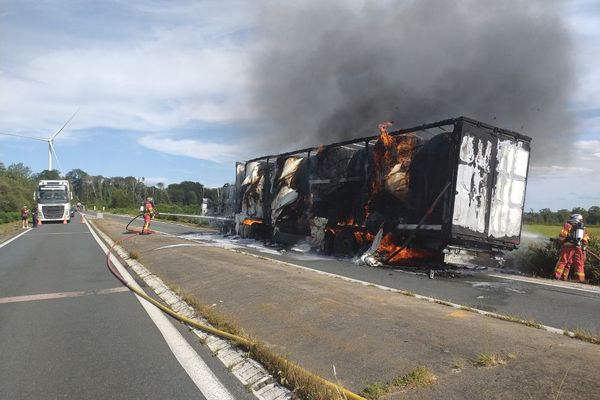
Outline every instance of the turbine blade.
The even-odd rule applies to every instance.
[[[79,110],[78,108],[74,113],[65,123],[59,130],[48,139],[49,141],[53,141],[56,136],[68,125],[78,112]]]
[[[54,147],[52,143],[52,142],[49,141],[49,145],[52,153],[53,154],[56,161],[58,165],[58,170],[61,171],[62,169],[60,162]]]
[[[25,138],[42,141],[48,141],[48,139],[36,137],[34,137],[22,135],[8,133],[0,132],[0,135],[4,135],[16,137]]]

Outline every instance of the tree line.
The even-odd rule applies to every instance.
[[[63,176],[56,170],[45,170],[39,173],[33,173],[30,168],[21,163],[11,165],[7,167],[0,161],[0,212],[16,212],[24,205],[33,206],[33,193],[40,179],[68,179],[71,183],[75,199],[89,207],[125,208],[137,206],[141,200],[147,197],[153,197],[157,204],[169,204],[183,206],[201,206],[203,198],[207,198],[211,202],[218,202],[223,194],[220,189],[207,188],[199,182],[185,181],[178,183],[166,185],[161,183],[149,186],[145,184],[145,178],[129,176],[125,177],[106,177],[99,175],[91,175],[80,169],[74,169],[68,172]],[[582,214],[587,225],[600,225],[600,206],[593,206],[588,209],[577,207],[570,210],[566,209],[555,211],[545,208],[538,211],[531,210],[523,214],[523,224],[540,224],[555,225],[564,223],[572,213]]]
[[[0,212],[16,212],[24,205],[33,206],[33,194],[40,179],[66,179],[70,181],[75,200],[89,207],[92,206],[112,208],[121,208],[136,207],[145,197],[153,197],[157,204],[169,204],[185,206],[201,206],[204,197],[213,202],[217,202],[222,194],[221,189],[207,188],[199,182],[185,181],[178,183],[166,185],[162,182],[151,186],[145,185],[145,178],[129,176],[125,177],[108,177],[91,175],[80,169],[74,169],[68,172],[64,176],[55,170],[45,170],[39,173],[33,173],[30,168],[20,163],[7,166],[0,162]]]
[[[592,206],[586,210],[585,208],[577,207],[570,210],[566,209],[561,209],[557,211],[553,211],[548,208],[545,208],[538,211],[530,210],[529,212],[525,212],[523,216],[523,224],[559,225],[563,224],[569,219],[570,215],[577,213],[582,215],[586,225],[600,225],[600,206]]]

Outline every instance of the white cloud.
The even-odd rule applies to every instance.
[[[155,18],[161,18],[161,23],[148,29],[148,33],[142,36],[123,37],[121,41],[104,41],[82,38],[73,46],[56,45],[49,48],[27,40],[20,53],[7,58],[8,49],[0,43],[0,51],[3,61],[0,65],[0,114],[2,118],[1,130],[43,136],[56,131],[77,107],[83,109],[69,128],[76,129],[103,127],[151,132],[176,129],[192,122],[229,122],[250,118],[252,114],[247,102],[247,50],[228,36],[245,25],[233,3],[219,7],[209,3],[202,7],[190,2],[187,7],[179,6],[161,16],[156,9],[137,9],[142,17],[150,13]],[[127,20],[116,22],[118,28],[126,30]],[[16,60],[17,65],[11,65],[3,60]],[[65,32],[68,36],[77,37],[77,32]],[[21,38],[13,35],[14,42]],[[73,17],[85,19],[81,14]],[[41,29],[30,25],[31,30]],[[58,33],[41,31],[50,35]]]
[[[578,73],[578,84],[573,99],[574,104],[579,108],[596,108],[600,107],[600,99],[598,96],[598,89],[600,86],[600,70],[598,69],[597,62],[600,58],[600,24],[598,24],[599,12],[600,8],[596,0],[576,0],[566,2],[565,13],[567,25],[573,36],[573,40],[576,50],[576,61]]]
[[[577,152],[577,160],[594,161],[600,161],[600,140],[582,140],[574,143],[574,147],[576,148]]]
[[[228,163],[235,159],[236,154],[239,154],[240,147],[232,145],[214,143],[200,140],[176,140],[168,138],[158,138],[151,136],[146,136],[139,139],[138,143],[143,146],[153,150],[173,155],[190,157],[195,159],[212,161],[219,163]]]
[[[159,183],[164,183],[165,187],[170,183],[170,179],[165,177],[145,177],[144,180],[144,184],[149,187],[151,186],[155,186]]]

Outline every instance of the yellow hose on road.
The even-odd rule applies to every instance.
[[[134,293],[166,313],[189,326],[220,337],[231,340],[234,342],[242,345],[250,349],[258,344],[246,338],[226,332],[198,322],[179,314],[175,311],[156,300],[126,281],[124,277],[115,269],[110,260],[110,256],[116,246],[124,241],[137,236],[131,236],[114,242],[108,252],[106,260],[107,266],[113,275],[130,290]],[[285,362],[290,364],[307,375],[312,377],[323,384],[335,390],[349,400],[367,400],[367,399],[347,389],[342,386],[327,380],[289,361],[285,360]]]

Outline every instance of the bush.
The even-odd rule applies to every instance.
[[[0,224],[12,222],[20,220],[20,212],[0,212]]]
[[[526,271],[536,276],[551,278],[558,259],[561,245],[559,241],[547,241],[545,244],[536,246],[529,247],[523,254],[519,261]],[[585,268],[586,279],[589,279],[589,283],[598,285],[600,282],[600,261],[588,253]],[[589,249],[600,256],[600,238],[590,238]]]

